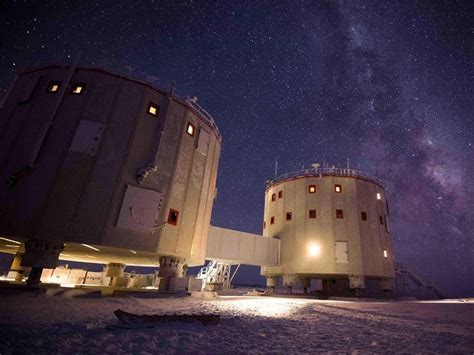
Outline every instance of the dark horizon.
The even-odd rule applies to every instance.
[[[346,166],[348,158],[351,167],[376,175],[384,181],[391,212],[390,224],[397,261],[404,262],[439,286],[449,297],[474,296],[474,215],[471,209],[474,204],[474,126],[472,122],[472,50],[468,1],[452,3],[414,0],[387,3],[358,1],[243,2],[216,3],[203,1],[120,3],[111,1],[56,4],[13,2],[0,3],[0,17],[3,27],[0,36],[0,91],[4,96],[18,69],[50,63],[70,64],[78,49],[82,52],[81,66],[102,66],[133,77],[153,76],[158,86],[168,89],[175,81],[178,96],[197,96],[199,104],[213,115],[224,138],[218,178],[218,194],[212,217],[213,225],[255,233],[262,233],[265,182],[274,177],[276,161],[279,175],[325,161],[331,165]],[[264,282],[256,267],[246,267],[238,273],[238,283]],[[6,265],[9,256],[0,255],[0,266]]]

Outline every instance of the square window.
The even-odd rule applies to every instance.
[[[186,128],[186,133],[192,137],[194,136],[195,130],[195,126],[192,124],[188,122],[187,129]]]
[[[57,93],[59,90],[60,86],[60,82],[52,81],[48,86],[47,92],[50,93]]]
[[[278,194],[278,198],[282,198],[283,196],[283,191],[279,191]]]
[[[147,113],[148,113],[153,116],[156,116],[156,118],[159,114],[159,106],[151,102],[150,102],[147,109]]]
[[[381,200],[381,195],[378,191],[376,194],[376,198],[377,200]]]
[[[275,221],[275,217],[273,215],[271,218],[270,224],[273,225]]]
[[[383,251],[383,254],[384,258],[388,258],[388,252],[385,248]]]
[[[342,185],[338,184],[336,184],[335,187],[335,192],[338,193],[342,193]]]
[[[340,219],[344,218],[343,215],[343,210],[341,209],[336,209],[336,218]]]
[[[172,209],[170,209],[168,217],[168,219],[167,223],[176,226],[178,222],[179,211]]]
[[[272,194],[272,196],[271,200],[274,201],[276,200],[276,194],[274,194],[276,193]]]
[[[316,210],[312,209],[314,210],[309,210],[309,218],[311,219],[315,219],[316,217]]]
[[[309,185],[308,188],[308,192],[311,193],[315,193],[316,191],[316,185]]]
[[[367,213],[362,211],[361,214],[361,220],[363,221],[367,221]]]
[[[81,95],[83,93],[84,89],[84,84],[74,84],[72,88],[71,93],[77,95]]]
[[[381,225],[383,225],[384,224],[383,219],[383,217],[381,216],[379,216],[379,220]]]
[[[292,219],[292,212],[287,212],[286,215],[286,221],[291,221]]]

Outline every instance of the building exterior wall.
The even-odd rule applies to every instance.
[[[98,69],[76,68],[49,66],[25,72],[19,75],[0,112],[0,235],[110,246],[185,258],[189,265],[204,263],[208,231],[215,189],[221,142],[221,137],[213,122],[194,105],[145,83]],[[154,167],[140,184],[136,174],[150,165]],[[176,225],[167,223],[171,208],[179,212]],[[154,116],[147,112],[150,102],[159,107],[159,114]],[[81,94],[72,94],[71,89],[77,82],[83,86]],[[59,92],[47,92],[52,82],[59,82]],[[13,174],[19,179],[13,187],[7,185]],[[35,162],[34,146],[39,141],[41,148]],[[130,201],[137,204],[134,211],[125,205]],[[189,123],[194,127],[193,135],[186,133]],[[48,133],[43,141],[40,133],[49,126]]]
[[[359,275],[378,278],[390,278],[394,276],[393,258],[394,258],[390,234],[385,226],[388,220],[388,212],[384,188],[377,183],[366,179],[333,175],[302,174],[303,175],[281,180],[269,185],[265,194],[264,237],[275,237],[281,239],[280,266],[274,267],[262,267],[262,275],[267,276],[296,275],[300,277],[335,278],[351,275]],[[347,244],[347,262],[339,262],[344,260],[343,249]],[[343,210],[343,218],[336,218],[336,210]],[[319,255],[311,255],[312,248],[319,248]],[[362,221],[361,212],[367,212],[367,221]],[[310,210],[316,210],[316,218],[310,218]],[[317,192],[309,193],[309,186],[315,186]],[[335,185],[340,185],[342,192],[335,192]],[[290,211],[292,220],[286,220],[286,215]],[[382,216],[383,225],[379,223]],[[380,193],[380,201],[376,198]],[[383,256],[386,249],[387,257]],[[270,222],[274,217],[274,224]]]

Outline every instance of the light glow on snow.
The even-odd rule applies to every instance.
[[[219,297],[224,299],[229,298],[233,298],[219,303],[218,307],[220,312],[221,311],[232,313],[245,314],[255,316],[283,318],[288,317],[295,313],[297,309],[305,306],[304,300],[287,299],[283,298],[269,297],[259,297],[255,298],[242,296],[237,298],[234,296],[221,296]]]

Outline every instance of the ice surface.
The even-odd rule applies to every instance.
[[[36,353],[213,353],[310,353],[332,351],[355,352],[405,352],[472,353],[474,349],[474,301],[404,302],[345,301],[266,297],[234,296],[220,297],[208,300],[193,297],[167,298],[140,298],[136,297],[110,298],[95,297],[78,290],[49,290],[47,294],[0,292],[0,354],[21,352]],[[140,314],[217,312],[221,314],[221,323],[217,326],[203,326],[199,324],[167,323],[153,328],[121,329],[109,330],[106,326],[117,325],[118,321],[112,312],[118,308],[134,313]]]

